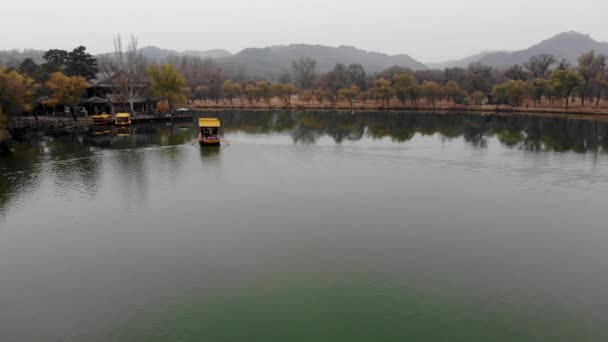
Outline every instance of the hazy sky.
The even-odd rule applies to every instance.
[[[133,34],[138,37],[141,46],[150,45],[179,50],[200,50],[223,48],[235,53],[246,47],[261,47],[280,44],[305,43],[331,45],[351,45],[367,50],[396,54],[405,53],[423,62],[433,62],[463,57],[483,50],[506,49],[521,49],[560,32],[574,30],[590,34],[594,39],[608,41],[608,0],[580,0],[574,1],[552,0],[351,0],[340,1],[322,0],[128,0],[0,0],[3,14],[0,23],[0,49],[27,48],[47,49],[52,48],[70,49],[78,45],[85,45],[94,53],[112,51],[112,37],[117,33],[127,36]]]

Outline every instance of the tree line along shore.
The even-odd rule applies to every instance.
[[[271,83],[264,80],[257,82],[228,80],[224,82],[221,90],[214,90],[206,85],[197,86],[194,90],[192,105],[197,108],[293,108],[366,110],[373,109],[403,109],[550,112],[564,112],[590,114],[608,114],[608,104],[605,100],[608,84],[607,57],[592,51],[580,56],[578,66],[572,66],[563,61],[559,62],[551,55],[533,56],[525,65],[515,65],[505,70],[500,70],[480,64],[473,64],[466,68],[449,68],[442,71],[438,70],[413,71],[405,68],[394,67],[368,77],[360,65],[337,65],[328,73],[320,76],[315,73],[315,61],[305,57],[293,63],[293,73],[285,75],[282,81]]]
[[[69,113],[74,121],[78,120],[86,97],[91,97],[100,102],[107,101],[106,107],[93,107],[95,111],[127,111],[138,115],[144,107],[148,113],[165,113],[174,111],[179,105],[197,108],[296,108],[333,109],[407,109],[564,112],[595,114],[608,114],[608,73],[606,56],[591,51],[580,56],[576,65],[572,65],[551,55],[534,56],[526,63],[501,70],[478,63],[471,64],[468,68],[447,68],[443,70],[421,70],[415,71],[397,66],[369,75],[361,65],[337,65],[327,73],[317,73],[317,61],[306,56],[293,61],[291,71],[285,73],[275,80],[257,79],[238,73],[230,74],[218,67],[212,59],[181,56],[174,56],[152,63],[144,58],[138,50],[136,38],[124,44],[118,35],[114,40],[115,52],[103,57],[93,57],[83,45],[71,51],[53,49],[46,52],[42,65],[25,58],[18,67],[0,67],[0,127],[7,128],[11,119],[27,116],[36,118],[51,113]],[[142,99],[147,99],[149,106],[139,107],[135,105]],[[91,92],[102,88],[102,93]]]

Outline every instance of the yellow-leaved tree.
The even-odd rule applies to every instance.
[[[21,113],[31,111],[34,93],[37,86],[32,78],[15,70],[11,70],[1,67],[0,68],[0,125],[5,126],[9,116],[23,114]]]
[[[167,65],[153,65],[148,67],[147,71],[151,86],[151,91],[152,95],[167,101],[169,106],[169,110],[173,112],[175,104],[180,104],[185,102],[186,98],[183,93],[182,88],[186,86],[186,78],[171,65],[165,64]]]
[[[76,108],[81,99],[90,85],[84,77],[80,76],[67,76],[60,72],[56,72],[51,75],[49,81],[47,81],[46,86],[52,91],[52,95],[45,103],[49,105],[56,105],[61,104],[69,106],[73,119],[76,123],[77,117]]]

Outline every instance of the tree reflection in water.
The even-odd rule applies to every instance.
[[[577,117],[525,115],[521,114],[497,115],[409,112],[359,112],[354,114],[341,112],[246,112],[229,111],[216,114],[222,120],[224,132],[241,132],[253,134],[290,132],[294,143],[305,144],[313,144],[322,137],[329,136],[338,144],[348,141],[356,141],[366,137],[377,139],[389,138],[395,142],[407,142],[417,134],[425,136],[437,135],[444,140],[461,138],[475,148],[487,148],[488,139],[494,137],[506,147],[529,151],[543,151],[587,153],[591,152],[604,153],[608,148],[608,121],[583,119]]]
[[[290,135],[294,144],[314,144],[324,137],[331,137],[337,145],[349,141],[388,139],[396,143],[406,143],[416,136],[438,136],[444,141],[461,138],[473,148],[482,149],[487,148],[489,139],[494,139],[506,148],[532,152],[560,152],[593,153],[596,158],[608,151],[608,120],[601,118],[593,119],[559,115],[548,116],[512,114],[508,115],[492,115],[444,113],[406,112],[355,112],[283,111],[224,111],[211,114],[204,113],[200,116],[217,116],[222,122],[223,134],[239,132],[255,135],[280,133]],[[96,127],[87,132],[73,131],[30,137],[30,141],[13,144],[13,152],[0,158],[0,215],[22,194],[37,186],[42,173],[52,174],[57,189],[68,188],[84,189],[87,195],[94,196],[98,190],[104,163],[108,159],[122,176],[124,196],[135,196],[140,199],[145,198],[146,184],[146,165],[143,154],[136,150],[141,148],[175,146],[188,144],[197,136],[198,128],[195,119],[191,122],[133,125],[127,133],[118,131],[114,126]],[[176,175],[182,164],[184,149],[176,148],[160,149],[159,156],[170,169],[169,174]],[[207,162],[219,159],[221,148],[200,148],[202,161]],[[117,152],[105,159],[105,149]]]
[[[40,161],[44,151],[44,146],[40,143],[34,144],[18,144],[10,154],[0,157],[0,222],[2,222],[8,209],[14,201],[18,201],[18,196],[23,194],[30,193],[39,185],[42,168]]]

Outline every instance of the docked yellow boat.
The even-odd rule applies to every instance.
[[[125,126],[122,126],[116,127],[116,136],[119,137],[127,137],[131,136],[132,132],[132,128],[129,126],[123,125]]]
[[[199,126],[200,130],[198,139],[201,146],[215,146],[220,145],[220,131],[221,125],[220,121],[216,118],[199,118]]]
[[[109,124],[113,123],[113,120],[112,115],[103,113],[103,114],[91,116],[93,124]]]
[[[131,125],[132,122],[130,113],[117,113],[115,117],[115,125],[120,126],[126,126]]]
[[[110,135],[112,132],[112,126],[108,125],[96,125],[91,127],[91,132],[94,133],[92,134],[97,136]]]

